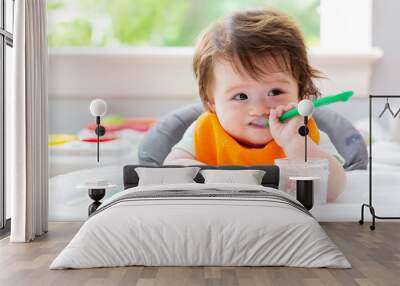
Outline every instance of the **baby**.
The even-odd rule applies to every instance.
[[[188,129],[179,143],[173,147],[163,164],[172,164],[244,165],[273,164],[276,158],[304,159],[304,137],[299,136],[298,129],[303,123],[303,118],[298,116],[282,123],[278,119],[283,113],[297,106],[298,102],[305,98],[314,99],[320,95],[311,78],[319,78],[319,73],[309,65],[305,45],[301,33],[295,23],[286,15],[276,11],[266,10],[257,10],[236,13],[220,22],[212,24],[201,37],[196,47],[193,62],[194,71],[198,83],[200,96],[206,111]],[[343,189],[346,178],[342,164],[331,153],[337,153],[334,147],[328,149],[335,150],[329,153],[321,147],[322,139],[328,142],[327,146],[333,146],[328,137],[317,129],[315,122],[311,117],[308,126],[310,131],[307,149],[309,158],[326,158],[329,162],[328,201],[334,202]],[[265,128],[265,122],[268,118],[270,128]]]

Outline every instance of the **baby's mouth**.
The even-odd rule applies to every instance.
[[[248,124],[251,126],[256,128],[265,129],[266,127],[266,119],[262,117],[254,119]]]

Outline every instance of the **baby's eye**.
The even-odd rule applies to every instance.
[[[233,98],[235,100],[244,100],[248,99],[248,96],[244,93],[240,93],[236,94]]]
[[[284,92],[280,89],[273,89],[269,91],[267,95],[268,96],[277,96],[283,93]]]

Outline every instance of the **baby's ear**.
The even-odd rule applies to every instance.
[[[213,102],[207,101],[207,105],[209,110],[213,113],[215,113],[215,104]]]

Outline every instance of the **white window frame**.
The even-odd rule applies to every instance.
[[[125,48],[121,49],[109,48],[88,48],[50,49],[49,92],[49,97],[118,98],[141,97],[164,98],[197,98],[197,88],[191,67],[193,48]],[[321,44],[319,48],[309,49],[309,55],[311,64],[324,73],[327,78],[317,82],[323,94],[331,94],[345,90],[354,90],[357,97],[366,97],[369,93],[372,70],[375,62],[384,54],[379,48],[372,47],[372,0],[321,0]]]

